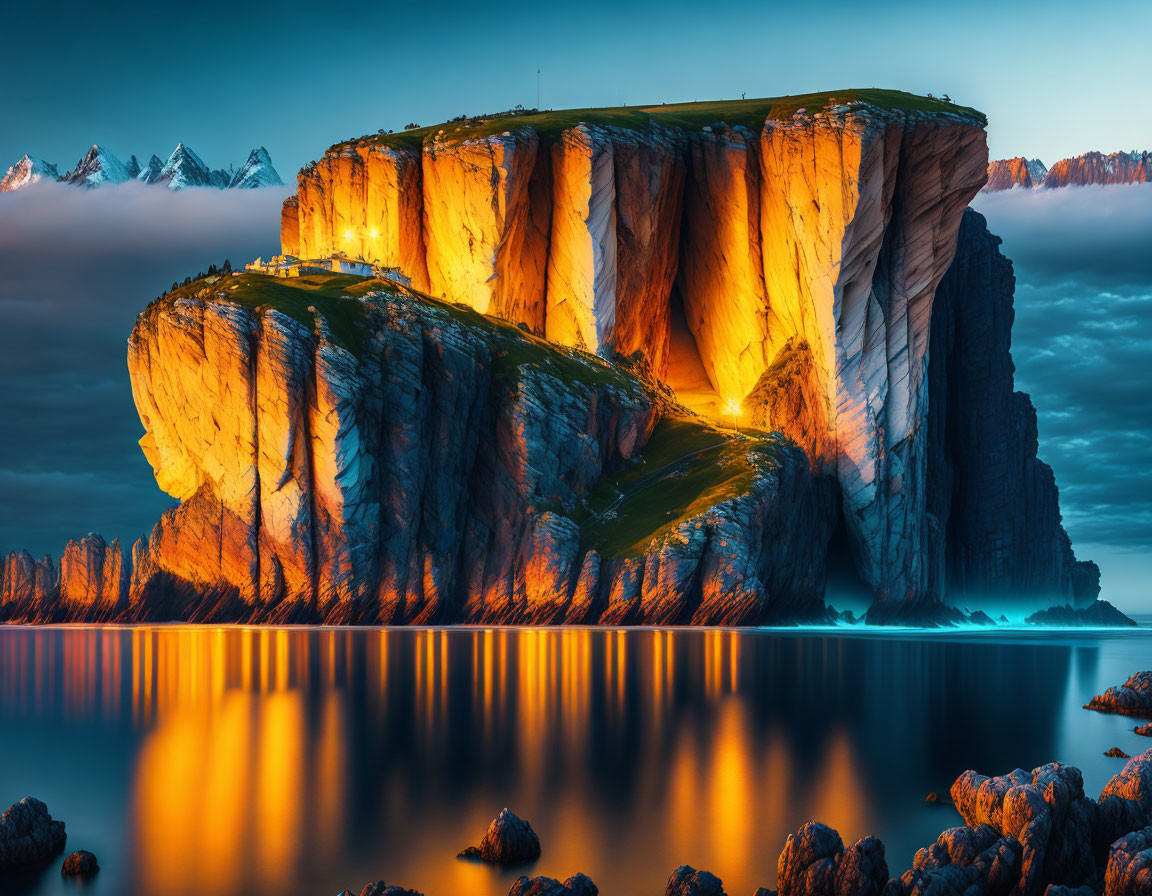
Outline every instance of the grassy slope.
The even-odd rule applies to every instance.
[[[633,129],[645,129],[649,123],[692,130],[722,122],[730,126],[744,126],[758,131],[766,120],[787,121],[800,107],[815,112],[827,105],[832,98],[842,101],[859,100],[884,108],[908,112],[945,113],[969,117],[982,124],[986,122],[983,114],[974,109],[899,91],[878,89],[847,89],[843,90],[781,97],[640,106],[546,111],[529,115],[503,116],[487,119],[445,123],[387,135],[373,134],[334,145],[329,152],[353,146],[372,146],[419,147],[426,138],[443,129],[446,140],[486,136],[517,128],[530,127],[545,137],[553,136],[580,123],[596,124]]]
[[[578,517],[582,533],[582,550],[596,549],[605,559],[639,553],[649,542],[718,503],[747,493],[755,473],[755,461],[771,461],[775,455],[775,439],[764,432],[751,432],[738,439],[733,433],[713,427],[696,417],[663,417],[638,460],[617,474],[601,477],[589,497],[587,514]]]

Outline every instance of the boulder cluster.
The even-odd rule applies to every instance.
[[[1122,714],[1145,718],[1152,718],[1152,671],[1142,671],[1134,674],[1122,685],[1108,688],[1103,695],[1093,697],[1084,708],[1104,712]],[[1147,734],[1151,726],[1141,726],[1144,730],[1137,729],[1138,733]]]
[[[26,797],[7,809],[0,818],[0,874],[17,869],[42,865],[46,863],[63,849],[66,838],[64,822],[53,820],[44,803],[32,797]]]

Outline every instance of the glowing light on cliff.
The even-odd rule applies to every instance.
[[[343,236],[345,240],[351,240],[353,237],[353,232],[350,230],[344,230]]]
[[[370,232],[371,238],[375,239],[379,237],[379,231],[374,228]]]
[[[732,419],[734,427],[738,430],[739,423],[739,419],[742,413],[742,408],[739,402],[733,398],[729,398],[726,403],[725,411]]]

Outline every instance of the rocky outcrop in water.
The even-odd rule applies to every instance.
[[[1013,390],[1014,367],[1010,353],[1014,278],[1011,262],[999,252],[1000,239],[988,232],[984,217],[969,209],[961,222],[956,259],[937,291],[931,330],[927,432],[928,467],[926,508],[931,545],[927,553],[932,569],[933,591],[950,594],[1057,596],[1080,604],[1094,600],[1099,590],[1099,571],[1094,563],[1077,561],[1061,522],[1058,491],[1051,468],[1038,458],[1036,413],[1027,395]]]
[[[90,534],[81,539],[68,542],[61,557],[60,570],[60,598],[68,618],[89,621],[102,621],[112,619],[123,608],[129,580],[128,571],[118,539],[108,545],[100,535]]]
[[[0,621],[18,620],[26,616],[34,616],[53,611],[58,597],[59,571],[51,556],[46,555],[37,560],[28,551],[12,552],[4,559],[0,581]]]
[[[552,878],[541,876],[530,878],[523,876],[514,881],[508,896],[598,896],[598,889],[591,879],[581,872],[567,879],[562,883]]]
[[[1120,611],[1107,601],[1097,599],[1087,606],[1075,607],[1068,605],[1051,607],[1029,615],[1025,621],[1031,624],[1071,626],[1128,627],[1136,626],[1137,622]]]
[[[92,877],[100,870],[97,858],[92,852],[81,850],[68,855],[62,866],[61,872],[64,877],[74,877],[85,879]]]
[[[377,881],[366,885],[360,892],[359,896],[424,896],[417,891],[393,885],[388,885],[383,881]],[[345,891],[341,896],[351,896],[350,891]]]
[[[1152,893],[1152,827],[1147,827],[1142,830],[1133,832],[1121,838],[1111,845],[1105,875],[1104,896],[1127,896]]]
[[[496,864],[515,864],[533,861],[540,857],[541,851],[539,839],[528,822],[517,816],[505,807],[488,828],[479,846],[468,847],[458,855],[462,858],[477,858],[485,862]]]
[[[1152,718],[1152,671],[1142,671],[1134,674],[1122,685],[1108,688],[1103,695],[1093,697],[1085,708],[1102,712],[1123,714],[1145,718]]]
[[[682,865],[675,869],[671,875],[666,885],[665,896],[725,896],[721,880],[709,872],[703,870],[699,870],[687,865]]]
[[[0,818],[0,874],[22,868],[44,865],[62,850],[66,839],[64,822],[53,820],[44,803],[32,797],[25,797],[5,811]]]

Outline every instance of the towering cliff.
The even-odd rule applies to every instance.
[[[781,430],[807,450],[815,470],[837,476],[864,577],[879,595],[899,600],[926,596],[923,421],[928,323],[934,289],[951,261],[960,214],[984,181],[986,158],[983,119],[971,110],[883,91],[847,91],[843,94],[632,110],[591,110],[489,119],[338,145],[300,174],[298,199],[285,205],[283,248],[307,256],[354,251],[422,275],[421,249],[431,293],[523,325],[553,341],[613,357],[642,352],[654,375],[677,387],[677,369],[668,363],[673,323],[683,318],[690,347],[721,404],[748,404],[754,425]],[[798,413],[769,418],[774,373],[797,354],[803,377]],[[390,198],[379,207],[405,208],[409,223],[422,210],[419,248],[412,224],[392,223],[373,212],[365,198],[375,190]],[[407,256],[392,248],[402,237],[410,241]],[[392,160],[373,168],[374,155]]]
[[[1012,263],[999,252],[1000,239],[989,233],[984,217],[970,209],[962,219],[956,259],[937,291],[930,338],[928,444],[928,525],[937,542],[931,553],[941,564],[936,573],[948,593],[1018,598],[1040,595],[1058,596],[1069,602],[1090,603],[1099,591],[1099,572],[1094,563],[1077,561],[1061,522],[1057,489],[1051,468],[1037,458],[1037,418],[1029,397],[1013,388],[1014,367],[1010,353],[1014,282]]]
[[[753,622],[776,618],[823,618],[824,551],[834,522],[834,496],[797,448],[770,434],[741,438],[683,417],[667,397],[628,372],[576,351],[564,351],[507,324],[376,281],[344,277],[305,277],[289,282],[248,275],[203,283],[157,301],[139,318],[128,347],[133,391],[147,433],[140,442],[163,488],[181,500],[135,548],[127,618],[322,620],[329,622]]]
[[[1011,386],[1011,269],[977,216],[960,223],[987,170],[982,117],[970,110],[880,90],[779,100],[502,116],[341,144],[304,170],[281,212],[283,249],[296,256],[357,255],[410,274],[414,288],[340,275],[211,275],[154,302],[138,319],[129,342],[129,374],[145,433],[140,443],[161,487],[182,502],[133,547],[129,594],[111,599],[124,574],[91,537],[77,544],[58,611],[130,619],[416,622],[744,623],[823,618],[826,570],[850,564],[874,598],[872,620],[933,616],[949,593],[1025,592],[1062,598],[1091,592],[1094,566],[1076,563],[1060,523],[1052,472],[1036,458],[1035,412]],[[23,558],[13,581],[30,581]],[[706,419],[682,408],[689,395]]]

